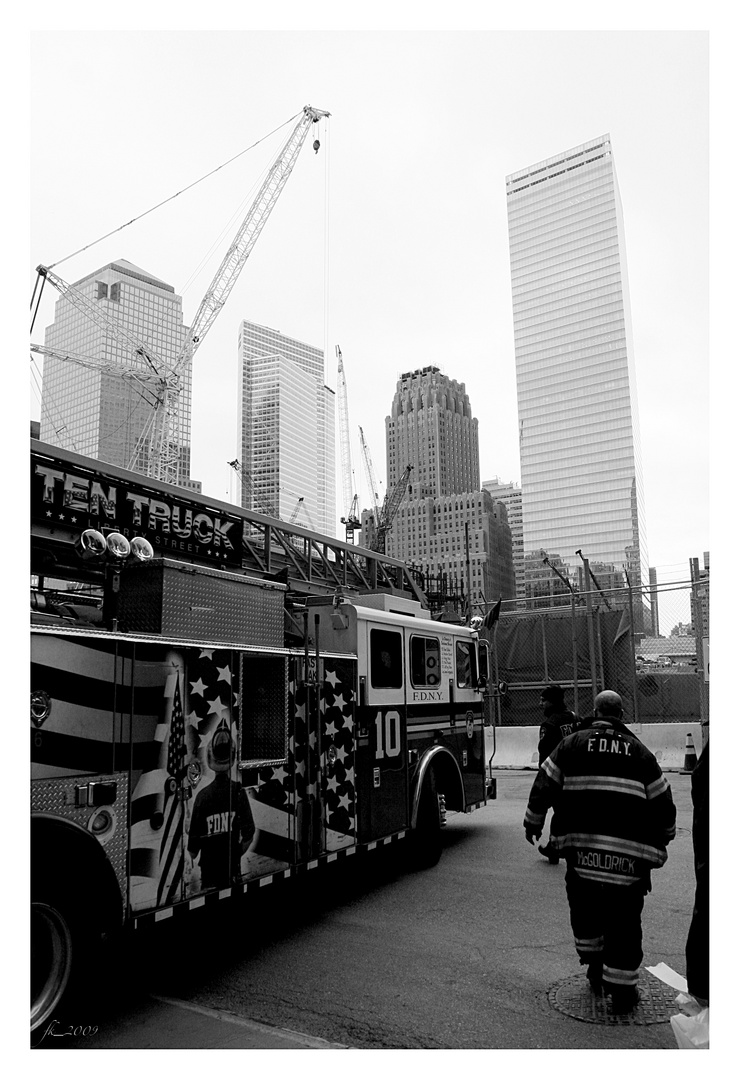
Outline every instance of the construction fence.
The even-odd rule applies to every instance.
[[[562,596],[560,605],[527,609],[525,601],[502,601],[499,620],[485,632],[489,641],[494,692],[487,702],[487,722],[500,727],[532,726],[541,723],[540,690],[549,683],[558,683],[566,691],[566,705],[582,718],[592,714],[594,696],[602,689],[613,689],[622,697],[626,723],[708,722],[708,675],[704,654],[708,654],[707,603],[702,604],[695,586],[690,581],[651,588],[651,600],[647,604],[637,591],[624,588]],[[659,611],[664,623],[656,635]]]

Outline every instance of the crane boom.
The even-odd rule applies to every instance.
[[[150,477],[166,482],[177,483],[179,455],[178,436],[180,421],[180,397],[183,384],[183,374],[229,296],[243,267],[292,171],[311,126],[330,113],[307,105],[303,108],[299,119],[278,155],[234,238],[199,307],[188,331],[187,338],[174,363],[167,363],[147,346],[142,344],[119,323],[109,318],[101,308],[73,286],[66,283],[48,268],[39,265],[38,274],[48,280],[73,304],[107,333],[124,345],[129,359],[144,362],[159,379],[153,411],[138,439],[133,461],[142,461]]]
[[[380,516],[380,510],[378,502],[378,486],[368,447],[365,440],[362,427],[359,428],[361,448],[365,469],[367,479],[370,490],[370,494],[373,504],[373,509],[375,514],[376,524]]]
[[[251,475],[244,468],[239,460],[236,458],[228,462],[229,466],[233,468],[239,478],[247,487],[252,497],[253,501],[257,503],[261,511],[271,517],[279,518],[279,514],[272,505],[267,503],[256,491]]]
[[[303,108],[301,117],[271,168],[230,246],[205,295],[191,324],[187,340],[175,364],[175,373],[180,373],[193,357],[226,301],[289,177],[311,126],[330,113],[307,105]]]
[[[392,492],[387,494],[380,515],[380,521],[376,533],[375,541],[377,546],[373,549],[385,554],[387,535],[391,528],[401,503],[406,493],[406,488],[413,466],[407,465],[402,476],[398,480]]]
[[[338,363],[337,397],[338,402],[343,502],[344,513],[340,519],[345,526],[347,542],[354,543],[354,531],[360,527],[358,512],[358,498],[355,489],[354,471],[352,466],[349,427],[349,417],[346,381],[341,350],[337,344],[336,351]]]

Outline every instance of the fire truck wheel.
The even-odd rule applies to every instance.
[[[39,887],[37,894],[32,898],[31,911],[31,1027],[32,1031],[51,1020],[63,1001],[71,996],[77,970],[81,964],[86,938],[81,921],[74,916],[74,901],[57,890]]]
[[[414,850],[414,864],[419,869],[430,868],[438,863],[442,852],[442,818],[440,806],[440,795],[437,789],[434,773],[431,769],[424,780],[420,798],[415,833],[413,838]]]

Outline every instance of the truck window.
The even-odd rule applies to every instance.
[[[456,644],[456,678],[457,686],[461,688],[473,688],[474,684],[473,679],[473,653],[474,645],[472,641],[462,640],[458,640]]]
[[[373,628],[370,632],[370,675],[371,685],[376,688],[402,688],[402,638],[400,633]]]
[[[413,635],[410,643],[411,657],[411,678],[412,686],[419,687],[440,686],[440,644],[437,638],[422,637]]]

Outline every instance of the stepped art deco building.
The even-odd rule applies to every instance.
[[[453,592],[468,598],[468,585],[474,606],[515,595],[511,534],[505,508],[480,487],[478,421],[473,415],[465,385],[441,373],[440,369],[432,365],[402,374],[397,383],[390,414],[386,419],[387,491],[392,492],[409,464],[412,468],[407,489],[387,538],[387,553],[420,568],[428,578],[433,593],[443,580],[442,592]]]
[[[45,356],[41,399],[40,440],[125,468],[148,474],[147,448],[136,448],[152,410],[151,395],[142,394],[133,380],[114,373],[103,373],[70,361]],[[118,259],[75,282],[73,287],[101,308],[107,316],[170,365],[179,357],[187,329],[183,322],[182,300],[172,286],[126,260]],[[104,330],[64,295],[56,301],[54,323],[46,328],[44,345],[60,353],[88,357],[105,364],[108,371],[141,368],[148,371],[145,360],[132,355],[127,344]],[[190,367],[185,369],[179,401],[178,422],[173,438],[178,448],[178,485],[200,491],[200,482],[190,480],[192,379]]]
[[[527,578],[525,592],[534,596],[541,587],[542,551],[576,584],[583,567],[579,549],[598,577],[623,583],[626,569],[635,588],[649,582],[639,428],[624,228],[610,135],[605,135],[519,170],[506,178],[521,468],[523,547]]]

